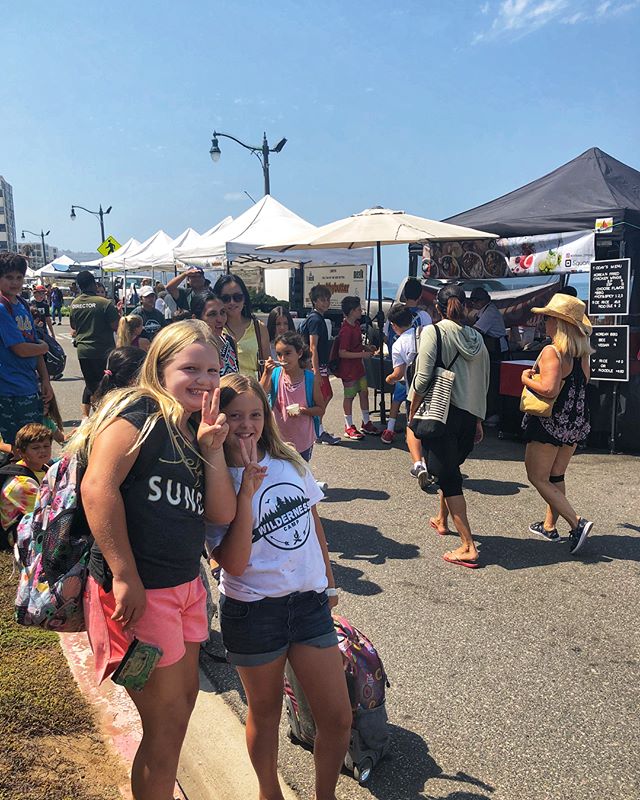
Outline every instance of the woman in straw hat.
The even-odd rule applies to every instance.
[[[569,542],[571,554],[576,554],[583,546],[593,523],[577,515],[565,495],[565,472],[578,444],[585,440],[590,430],[586,385],[589,379],[589,356],[593,352],[589,342],[592,326],[585,312],[585,304],[577,298],[557,292],[544,308],[532,308],[533,313],[544,316],[546,332],[552,343],[543,349],[534,368],[522,372],[522,383],[543,397],[555,400],[550,418],[525,414],[522,425],[527,443],[525,462],[528,478],[548,505],[545,520],[530,524],[529,531],[555,542],[560,538],[556,527],[557,517],[562,516],[570,526]]]

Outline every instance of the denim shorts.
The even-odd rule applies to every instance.
[[[328,598],[325,592],[308,591],[291,593],[282,597],[268,598],[250,602],[240,601],[220,594],[220,616],[222,637],[229,662],[237,666],[257,666],[269,663],[286,653],[292,644],[302,644],[320,648],[332,647],[338,643],[328,603]]]

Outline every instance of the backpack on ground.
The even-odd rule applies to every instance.
[[[385,703],[385,689],[389,686],[383,664],[373,644],[344,617],[334,615],[333,619],[343,663],[353,714],[350,744],[344,762],[347,769],[353,772],[354,778],[362,784],[367,781],[374,767],[386,753],[390,744],[390,735]],[[313,747],[316,729],[308,702],[291,666],[287,661],[284,688],[290,738],[294,742]]]
[[[21,571],[15,605],[15,619],[20,625],[40,627],[61,632],[85,630],[82,595],[87,576],[90,551],[93,540],[81,503],[79,490],[85,468],[76,455],[64,457],[49,468],[40,487],[33,512],[24,516],[17,529],[16,557],[21,566]]]
[[[25,466],[14,463],[9,463],[0,467],[0,491],[4,488],[5,484],[16,477],[27,477],[31,478],[38,483],[37,477],[32,470]],[[4,528],[0,522],[0,550],[4,550],[13,549],[15,541],[16,531],[21,518],[17,518],[8,528]]]
[[[313,391],[315,375],[311,370],[304,369],[305,383],[305,390],[307,406],[309,408],[314,407]],[[282,372],[282,367],[278,366],[274,368],[271,377],[271,388],[269,396],[269,403],[272,409],[276,402],[279,382]],[[315,416],[313,418],[314,429],[316,437],[320,436],[320,422],[319,417]]]

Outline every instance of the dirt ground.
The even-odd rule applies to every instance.
[[[96,725],[92,710],[80,693],[69,670],[56,635],[39,630],[18,627],[13,618],[13,604],[18,577],[17,573],[12,575],[11,555],[3,551],[0,555],[0,732],[0,800],[116,800],[122,796],[119,787],[128,783],[123,766],[107,746]]]

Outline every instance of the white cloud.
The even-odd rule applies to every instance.
[[[230,202],[236,202],[240,200],[243,200],[245,196],[243,192],[228,192],[223,195],[223,200]]]
[[[616,0],[601,0],[595,3],[584,0],[501,0],[489,29],[475,34],[472,40],[474,44],[484,41],[500,38],[518,39],[539,29],[551,22],[570,25],[593,20],[620,16],[639,6],[640,0],[630,0],[623,2]],[[483,14],[490,4],[486,3],[479,8]]]
[[[482,15],[486,15],[489,13],[490,9],[490,5],[487,1],[481,5],[481,6],[479,10]]]

